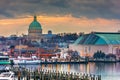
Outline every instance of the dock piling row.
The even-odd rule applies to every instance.
[[[13,68],[13,70],[12,71],[16,73],[16,78],[17,76],[18,80],[101,80],[101,75],[96,75],[88,74],[76,73],[70,72],[72,73],[69,72],[60,71],[62,72],[59,71],[51,70],[38,69],[40,70],[36,69],[33,71],[34,70],[30,70],[33,68],[25,69],[18,69],[18,71],[15,71],[17,70]]]

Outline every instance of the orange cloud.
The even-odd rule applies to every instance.
[[[84,17],[78,18],[72,17],[71,15],[67,15],[65,16],[61,16],[63,17],[57,16],[52,16],[54,17],[48,16],[38,16],[37,18],[40,23],[41,24],[43,29],[43,33],[47,33],[48,30],[52,30],[54,34],[55,33],[58,33],[67,32],[65,33],[72,32],[70,33],[74,32],[78,32],[76,33],[83,32],[100,31],[105,31],[109,32],[114,31],[118,31],[120,28],[120,20],[115,19],[111,20],[100,18],[93,19],[89,19]],[[27,34],[28,28],[29,28],[29,24],[33,21],[33,17],[31,16],[27,17],[29,18],[25,18],[11,19],[4,19],[0,20],[0,35],[3,36],[8,36],[12,34],[17,34],[18,32],[18,35],[23,34],[21,33]]]

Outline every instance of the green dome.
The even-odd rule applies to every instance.
[[[29,30],[42,30],[42,28],[39,22],[37,21],[36,16],[34,16],[34,20],[29,26]]]

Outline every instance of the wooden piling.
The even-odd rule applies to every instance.
[[[20,80],[21,74],[19,69],[18,74],[18,80]]]
[[[22,79],[23,76],[25,80],[25,76],[26,76],[26,80],[32,80],[30,79],[35,80],[39,80],[37,79],[42,80],[101,80],[101,75],[86,74],[84,73],[76,73],[70,72],[72,73],[62,71],[48,70],[41,69],[37,70],[36,68],[33,72],[32,68],[28,68],[30,69],[22,69],[24,70],[17,69],[19,70],[15,73],[19,73],[17,74],[18,80]]]

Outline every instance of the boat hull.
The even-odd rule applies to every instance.
[[[39,60],[17,60],[19,61],[14,61],[14,64],[23,65],[36,65],[41,63],[41,61]]]
[[[9,61],[0,61],[0,65],[8,65],[12,63]]]

